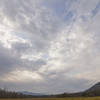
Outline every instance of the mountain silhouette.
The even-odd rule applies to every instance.
[[[72,93],[66,93],[55,95],[58,97],[91,97],[100,96],[100,82],[97,83],[88,89],[82,92]]]
[[[85,91],[87,92],[100,91],[100,82],[97,83],[87,90]]]

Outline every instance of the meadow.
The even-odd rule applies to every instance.
[[[86,97],[82,98],[31,98],[19,99],[0,99],[1,100],[100,100],[100,97],[90,97],[84,98]]]

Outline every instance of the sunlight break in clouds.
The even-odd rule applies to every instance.
[[[43,0],[0,0],[0,87],[5,86],[12,90],[16,89],[17,90],[29,90],[33,92],[56,93],[67,92],[71,92],[83,90],[93,84],[100,80],[100,76],[99,72],[100,68],[100,60],[99,62],[100,56],[99,52],[100,50],[100,20],[100,0]]]
[[[15,72],[11,72],[11,73],[3,77],[5,78],[1,80],[3,81],[7,82],[5,81],[16,82],[26,82],[35,80],[36,81],[42,80],[42,78],[38,73],[34,72],[33,74],[33,72],[22,70],[24,71],[18,71],[16,70]]]

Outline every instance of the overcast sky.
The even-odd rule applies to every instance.
[[[1,88],[5,87],[11,90],[23,91],[23,90],[35,92],[48,93],[74,92],[84,90],[100,80],[100,0],[0,0],[0,86]]]

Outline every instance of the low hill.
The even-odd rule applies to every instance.
[[[86,91],[86,92],[99,91],[100,91],[100,82],[97,83],[87,90]]]
[[[100,96],[100,82],[98,82],[98,83],[94,85],[90,88],[82,92],[74,93],[66,93],[55,95],[58,97],[89,97]]]

